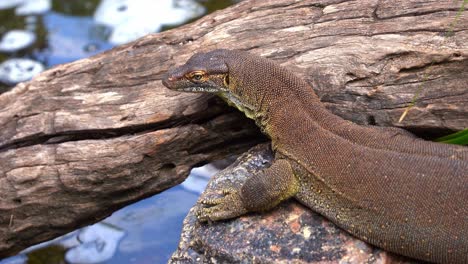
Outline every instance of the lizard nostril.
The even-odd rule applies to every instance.
[[[162,78],[162,81],[163,85],[169,88],[171,87],[171,85],[178,79],[174,76],[166,76]]]

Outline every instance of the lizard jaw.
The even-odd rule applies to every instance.
[[[188,83],[185,81],[181,81],[179,77],[179,79],[174,77],[167,77],[167,76],[162,79],[162,84],[168,88],[169,89],[175,91],[183,92],[187,92],[202,93],[202,92],[209,93],[215,93],[220,92],[223,90],[218,87],[214,86],[202,85],[192,83]]]
[[[176,88],[172,90],[183,92],[187,92],[202,93],[215,93],[220,92],[220,90],[216,88],[206,87],[186,87],[182,88]]]

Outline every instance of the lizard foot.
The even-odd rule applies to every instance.
[[[219,198],[205,199],[201,200],[199,203],[205,206],[199,209],[196,214],[199,221],[203,222],[220,220],[233,218],[247,213],[247,211],[244,207],[240,196],[237,190],[231,189],[223,189],[222,192],[224,196]]]

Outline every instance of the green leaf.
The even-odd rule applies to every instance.
[[[455,133],[435,139],[434,141],[444,143],[451,144],[464,145],[468,145],[468,129],[464,129]]]

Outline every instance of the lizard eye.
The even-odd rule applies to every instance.
[[[195,71],[190,73],[189,72],[188,76],[191,80],[198,81],[203,81],[205,78],[205,72],[201,71]]]
[[[192,77],[192,79],[197,80],[201,80],[203,76],[200,74],[194,74]]]

